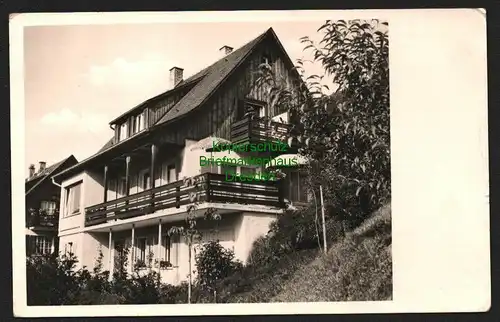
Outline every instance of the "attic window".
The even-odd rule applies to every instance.
[[[262,64],[270,65],[271,61],[268,55],[263,55],[261,63]]]
[[[122,123],[119,129],[119,141],[125,140],[127,138],[128,134],[128,128],[127,123]]]
[[[132,127],[131,132],[132,130],[132,135],[142,131],[145,127],[145,117],[144,112],[140,114],[132,117]]]

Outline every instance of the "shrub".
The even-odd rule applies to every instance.
[[[201,292],[206,291],[208,294],[216,292],[217,288],[216,286],[218,282],[240,268],[243,265],[233,257],[235,257],[233,250],[225,249],[218,241],[211,241],[203,244],[200,251],[196,256],[197,279],[197,283],[200,287]],[[206,297],[207,295],[204,296],[200,294],[202,297]]]
[[[392,270],[391,247],[391,222],[390,205],[386,205],[378,211],[361,225],[332,247],[327,254],[320,257],[312,263],[300,269],[279,295],[271,300],[278,302],[315,301],[365,301],[386,300],[392,297]]]

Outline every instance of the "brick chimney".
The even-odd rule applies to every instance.
[[[45,170],[46,166],[46,162],[44,161],[39,161],[39,172],[41,172]]]
[[[172,67],[170,70],[170,82],[171,88],[173,88],[179,84],[183,79],[183,69],[178,67]]]
[[[30,164],[29,169],[29,178],[33,177],[35,173],[35,166],[34,164]]]
[[[233,51],[233,48],[229,46],[226,45],[222,46],[219,50],[220,54],[221,52],[221,57],[223,57],[229,54]]]

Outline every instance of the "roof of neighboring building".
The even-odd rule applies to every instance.
[[[26,195],[27,195],[43,182],[44,180],[57,172],[61,166],[69,161],[72,161],[72,164],[69,166],[72,166],[78,163],[77,159],[72,155],[62,160],[47,167],[42,171],[35,173],[32,177],[28,178],[25,183]]]

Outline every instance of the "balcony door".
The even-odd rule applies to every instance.
[[[140,172],[139,173],[138,188],[138,192],[141,192],[150,189],[151,185],[151,179],[149,170],[144,170]]]

